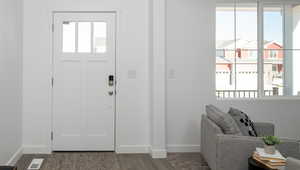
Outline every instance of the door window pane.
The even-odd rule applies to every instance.
[[[63,53],[74,53],[76,50],[75,44],[76,30],[76,23],[74,22],[63,22],[63,50],[62,48]]]
[[[94,45],[93,49],[95,53],[105,53],[107,50],[107,23],[103,22],[94,22],[94,35],[93,39]]]
[[[91,23],[89,22],[78,22],[78,52],[81,53],[90,53],[91,51]]]

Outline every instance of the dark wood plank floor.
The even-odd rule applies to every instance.
[[[26,170],[30,163],[33,158],[45,158],[45,161],[41,169],[42,170],[208,170],[208,168],[200,153],[176,153],[168,154],[168,159],[153,159],[147,154],[117,154],[110,152],[61,152],[57,153],[54,153],[50,155],[23,155],[21,159],[17,163],[18,170]]]

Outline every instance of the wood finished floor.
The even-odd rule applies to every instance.
[[[109,152],[61,152],[57,153],[54,153],[50,155],[23,155],[17,164],[18,170],[26,170],[30,163],[33,158],[46,158],[41,169],[42,170],[209,170],[207,166],[200,153],[176,153],[168,154],[168,159],[153,159],[147,154],[117,154]]]

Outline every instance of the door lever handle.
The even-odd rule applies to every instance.
[[[111,97],[114,93],[113,91],[109,91],[108,93]]]

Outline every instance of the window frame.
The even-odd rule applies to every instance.
[[[217,0],[217,4],[216,8],[219,7],[225,7],[229,6],[234,8],[234,17],[235,15],[234,24],[234,31],[235,41],[237,40],[236,35],[236,30],[237,26],[236,19],[236,11],[238,3],[250,4],[256,4],[257,6],[257,64],[257,93],[258,93],[257,97],[243,98],[235,97],[237,96],[231,97],[218,97],[215,93],[217,100],[263,100],[268,99],[272,100],[281,99],[295,99],[300,100],[300,95],[283,95],[269,96],[265,95],[264,90],[265,92],[264,83],[264,56],[263,58],[265,50],[264,45],[264,8],[271,6],[281,7],[283,12],[282,23],[282,27],[283,33],[282,31],[283,40],[282,44],[284,57],[286,56],[287,50],[293,51],[300,51],[300,49],[293,49],[295,48],[289,49],[285,48],[289,42],[287,42],[286,21],[289,13],[286,9],[289,4],[298,3],[300,6],[300,2],[293,0],[287,0],[289,1],[283,0],[239,0],[237,3],[237,0],[233,0],[232,2],[228,2],[228,0]],[[286,68],[286,61],[287,60],[283,59],[283,67]],[[285,84],[285,72],[283,72],[283,84]],[[220,50],[216,48],[215,51]],[[217,89],[214,90],[217,91]],[[282,90],[285,91],[285,89]]]
[[[61,45],[62,44],[60,51],[63,54],[68,55],[75,55],[73,54],[79,55],[83,54],[88,55],[93,55],[100,56],[105,54],[108,53],[108,38],[109,34],[108,29],[108,22],[101,20],[65,20],[67,21],[63,21],[61,25],[62,33]],[[64,50],[64,24],[70,24],[68,23],[73,23],[75,24],[74,42],[74,49],[72,52]],[[95,32],[95,24],[99,23],[105,23],[105,34],[106,34],[104,38],[105,38],[105,51],[101,52],[98,52],[96,49],[96,44],[95,37],[96,39]],[[80,34],[79,29],[80,29],[79,25],[84,23],[89,23],[89,36],[87,36],[89,40],[89,50],[87,51],[80,51],[80,46],[79,42]]]

